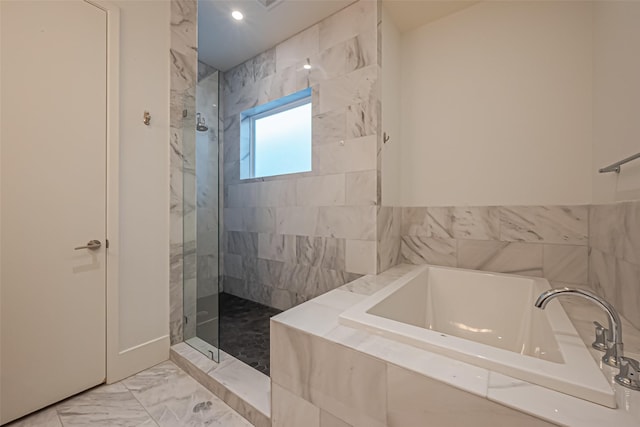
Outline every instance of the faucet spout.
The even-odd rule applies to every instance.
[[[557,297],[567,295],[572,295],[584,298],[593,302],[604,310],[608,316],[609,330],[611,334],[611,341],[607,343],[607,351],[601,360],[608,365],[617,367],[623,354],[622,331],[622,324],[619,315],[612,305],[597,295],[587,290],[567,288],[562,288],[552,289],[544,292],[536,299],[535,306],[543,310],[551,300]]]

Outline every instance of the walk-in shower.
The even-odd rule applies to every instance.
[[[189,94],[192,112],[187,107],[183,112],[184,119],[184,174],[183,179],[184,237],[184,341],[215,361],[220,361],[220,351],[224,351],[265,374],[269,374],[269,318],[281,311],[223,292],[221,253],[224,235],[221,218],[222,197],[220,172],[222,139],[221,126],[223,122],[219,116],[221,72],[199,61],[198,82],[194,92]],[[232,234],[233,240],[238,237]]]
[[[346,200],[338,179],[346,179],[346,175],[327,178],[338,190],[331,200],[315,199],[315,187],[320,175],[334,171],[362,172],[362,164],[367,164],[369,177],[376,165],[358,161],[356,170],[342,163],[318,156],[312,161],[314,138],[324,144],[319,153],[331,153],[332,143],[354,137],[372,137],[370,124],[369,83],[347,111],[347,103],[334,111],[326,96],[321,109],[318,87],[347,77],[347,68],[368,82],[368,73],[374,70],[375,48],[374,31],[360,34],[360,25],[352,34],[332,35],[333,28],[342,24],[329,18],[350,5],[354,0],[314,2],[312,14],[306,1],[243,2],[245,21],[233,20],[229,3],[212,0],[197,0],[197,33],[198,81],[185,117],[184,140],[184,340],[215,361],[225,352],[265,374],[269,374],[269,318],[360,275],[360,271],[346,271],[346,238],[318,234],[308,226],[296,227],[300,211],[292,208],[331,205],[331,216],[354,203],[370,212],[368,196]],[[345,12],[346,21],[363,13],[357,5]],[[367,8],[365,21],[375,27],[374,8]],[[327,105],[332,108],[329,116],[317,117]],[[347,122],[355,120],[353,134],[346,131]],[[321,48],[330,53],[331,61],[319,56]],[[367,178],[364,185],[368,188],[376,182]],[[320,37],[319,26],[330,29]],[[333,61],[335,55],[344,56],[345,60]]]

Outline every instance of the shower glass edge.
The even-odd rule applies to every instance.
[[[219,95],[219,71],[199,79],[196,87],[188,89],[185,94],[185,107],[183,117],[183,278],[183,302],[184,306],[183,331],[185,342],[215,362],[219,362],[219,330],[218,301],[220,269],[219,242],[219,145],[219,119],[218,115]],[[197,113],[200,117],[200,126],[197,121]]]

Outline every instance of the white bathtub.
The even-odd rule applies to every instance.
[[[424,266],[413,271],[343,313],[339,319],[341,324],[362,329],[462,361],[609,407],[616,408],[614,392],[558,301],[552,301],[544,311],[534,307],[534,302],[538,295],[550,287],[546,279],[433,266]]]

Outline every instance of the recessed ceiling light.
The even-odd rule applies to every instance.
[[[244,17],[244,16],[240,11],[236,10],[233,10],[231,14],[234,19],[238,21],[242,20]]]
[[[313,67],[309,64],[304,64],[303,67],[305,70],[309,70]]]

